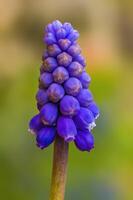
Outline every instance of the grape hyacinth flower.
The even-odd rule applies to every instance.
[[[94,138],[92,134],[88,131],[81,131],[79,130],[77,135],[76,136],[75,140],[75,144],[79,150],[83,151],[87,151],[89,152],[93,147],[94,149]]]
[[[29,122],[29,130],[35,137],[37,146],[41,149],[48,147],[55,140],[54,150],[53,173],[51,189],[51,200],[63,200],[64,194],[65,177],[68,153],[68,143],[74,142],[78,150],[90,152],[94,147],[94,138],[92,134],[92,130],[96,125],[96,120],[99,116],[99,109],[94,101],[93,96],[89,88],[91,80],[90,76],[86,73],[86,63],[85,59],[81,53],[81,49],[77,41],[79,35],[78,31],[74,29],[70,23],[66,23],[62,24],[60,21],[56,20],[46,26],[43,40],[46,45],[46,49],[43,53],[42,57],[42,61],[40,69],[39,86],[36,97],[38,112]]]
[[[43,123],[43,130],[47,126],[55,126],[56,130],[56,134],[59,134],[56,127],[56,123],[59,117],[66,116],[70,118],[75,125],[77,130],[79,130],[79,125],[84,124],[82,128],[90,130],[90,121],[94,126],[96,118],[99,116],[99,110],[95,102],[94,102],[92,94],[88,88],[91,80],[90,76],[86,73],[85,68],[85,60],[81,54],[81,49],[77,41],[79,34],[76,30],[75,31],[70,23],[65,23],[63,24],[57,20],[52,23],[47,25],[45,30],[44,41],[47,46],[46,50],[42,57],[43,61],[40,68],[39,89],[36,95],[37,104],[39,108],[38,116],[40,116],[40,124]],[[34,118],[34,126],[37,126],[38,118]],[[38,128],[34,128],[37,137],[38,133],[39,135]],[[65,139],[65,133],[60,136]],[[75,135],[72,140],[75,141]],[[77,123],[78,120],[81,123]]]

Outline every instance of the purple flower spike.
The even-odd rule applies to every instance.
[[[72,57],[68,54],[64,52],[60,54],[57,56],[58,63],[60,66],[64,66],[67,67],[72,61]]]
[[[76,125],[76,126],[79,130],[83,130],[83,131],[87,130],[91,130],[96,126],[94,117],[92,113],[89,109],[81,107],[80,110],[76,116],[75,115],[73,119]]]
[[[67,70],[63,67],[59,67],[55,69],[53,73],[53,75],[54,81],[60,84],[61,84],[69,78],[69,74]]]
[[[56,103],[64,96],[65,92],[62,86],[58,84],[54,83],[50,85],[47,91],[48,96],[49,100],[55,103]]]
[[[86,63],[85,59],[81,53],[81,49],[78,43],[78,39],[79,35],[78,31],[74,29],[72,25],[68,22],[62,23],[58,20],[56,20],[46,26],[43,40],[46,46],[46,49],[43,53],[42,57],[42,61],[40,69],[39,88],[36,95],[37,105],[38,111],[40,113],[32,118],[29,124],[29,128],[30,132],[35,134],[36,138],[37,146],[42,149],[46,147],[53,142],[55,138],[55,134],[57,134],[61,137],[67,142],[74,141],[78,149],[82,151],[90,151],[94,146],[94,139],[90,131],[96,126],[95,122],[99,115],[99,109],[93,99],[93,97],[89,89],[91,78],[87,73],[85,69]]]
[[[91,93],[88,89],[81,89],[78,95],[77,94],[77,98],[81,106],[86,107],[88,107],[91,102],[93,101],[93,97]]]
[[[80,107],[79,103],[76,98],[75,98],[72,96],[67,95],[63,97],[60,103],[60,110],[63,115],[69,116],[73,116],[77,114],[80,109]]]
[[[50,145],[54,140],[56,135],[56,131],[55,128],[51,127],[45,127],[41,129],[38,133],[36,138],[37,146],[41,149],[43,149]]]
[[[83,66],[79,63],[77,62],[73,62],[69,65],[68,69],[70,76],[79,77],[81,74],[83,70]]]
[[[64,138],[65,141],[69,142],[74,140],[75,138],[75,136],[77,133],[76,127],[72,119],[68,117],[61,116],[58,118],[57,125],[57,131],[60,136]]]
[[[81,81],[83,88],[87,88],[86,89],[88,88],[91,81],[91,79],[89,75],[84,71],[83,71],[79,78],[80,82]]]
[[[45,72],[40,76],[40,87],[42,88],[46,88],[53,82],[53,78],[51,73]]]
[[[29,125],[29,130],[31,134],[37,134],[37,133],[43,126],[42,122],[41,121],[39,113],[38,115],[36,115],[30,120]]]
[[[99,117],[100,113],[99,109],[95,102],[93,102],[89,104],[88,108],[93,114],[95,119],[97,119]]]
[[[81,83],[77,78],[71,77],[73,78],[69,78],[65,83],[64,86],[65,90],[68,95],[76,96],[80,91],[82,87]]]
[[[78,132],[75,138],[75,144],[79,150],[83,151],[87,151],[89,152],[90,150],[94,148],[94,138],[92,134],[88,131],[78,131]]]
[[[44,125],[54,125],[57,119],[58,115],[58,110],[57,105],[50,103],[46,103],[48,104],[45,104],[42,108],[40,112],[41,121],[42,121]]]

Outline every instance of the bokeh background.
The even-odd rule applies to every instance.
[[[63,22],[68,21],[72,23],[74,27],[80,31],[80,37],[79,42],[83,50],[83,54],[87,60],[87,70],[92,78],[91,88],[95,99],[101,110],[101,115],[97,122],[97,127],[93,132],[95,136],[95,149],[90,153],[78,151],[73,144],[70,144],[68,174],[66,193],[66,200],[70,200],[74,199],[79,200],[133,200],[133,65],[133,22],[132,1],[126,0],[114,0],[110,1],[102,0],[66,0],[58,0],[54,1],[50,0],[0,0],[0,104],[0,199],[7,200],[35,200],[48,199],[51,174],[52,158],[53,145],[42,151],[37,148],[34,143],[34,138],[27,132],[29,119],[37,112],[35,99],[35,95],[38,85],[39,68],[41,63],[41,55],[45,47],[42,41],[44,26],[57,18]]]

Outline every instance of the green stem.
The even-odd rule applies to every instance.
[[[57,136],[55,140],[54,146],[53,163],[52,176],[51,187],[50,196],[50,200],[64,200],[65,188],[66,180],[67,170],[68,152],[68,143],[64,141],[65,140],[58,136]]]

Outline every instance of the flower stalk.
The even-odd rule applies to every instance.
[[[56,136],[56,138],[54,144],[53,161],[52,178],[51,183],[50,196],[49,200],[64,200],[65,190],[66,180],[67,174],[67,170],[68,152],[68,143],[63,140],[60,136]]]

